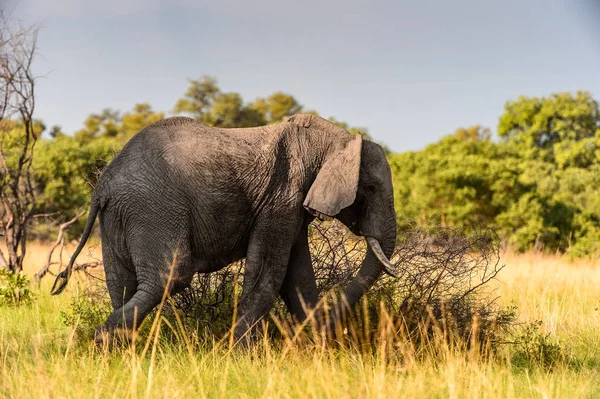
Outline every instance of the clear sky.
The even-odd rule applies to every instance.
[[[226,0],[204,1],[182,0],[0,0],[13,14],[28,23],[42,23],[36,72],[47,76],[38,85],[37,115],[49,126],[59,124],[69,134],[80,128],[88,115],[108,107],[126,111],[138,102],[149,102],[156,110],[169,111],[188,88],[187,78],[215,75],[223,91],[239,91],[246,101],[280,90],[293,94],[307,109],[316,109],[321,115],[368,127],[371,135],[396,151],[417,150],[460,127],[481,124],[494,130],[505,102],[521,95],[540,96],[560,91],[588,90],[600,101],[600,0],[404,0],[388,1],[358,0],[270,0]]]

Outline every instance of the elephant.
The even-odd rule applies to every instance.
[[[279,295],[297,322],[305,320],[308,309],[314,309],[319,299],[308,243],[308,225],[316,218],[337,218],[355,235],[365,237],[368,250],[356,275],[343,292],[346,305],[352,307],[382,274],[398,275],[390,259],[396,243],[396,224],[391,171],[382,147],[358,134],[353,135],[329,121],[311,114],[296,114],[284,122],[261,127],[243,128],[216,128],[189,117],[177,116],[164,119],[149,125],[134,135],[103,171],[92,193],[89,215],[81,239],[66,268],[57,277],[51,291],[55,295],[63,291],[69,281],[75,261],[89,237],[98,215],[106,281],[114,311],[96,333],[114,334],[115,330],[132,331],[161,301],[165,292],[173,294],[190,285],[194,274],[216,271],[235,261],[245,258],[246,262],[234,338],[238,339],[251,334],[258,321],[268,313]]]

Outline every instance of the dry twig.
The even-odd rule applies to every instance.
[[[85,211],[81,211],[70,220],[66,222],[59,225],[58,235],[56,240],[50,249],[48,254],[46,263],[34,276],[35,280],[39,287],[41,280],[45,275],[45,274],[49,272],[50,266],[59,263],[59,269],[63,268],[62,255],[64,250],[65,242],[64,233],[66,229],[74,223],[85,214]],[[52,257],[55,250],[60,246],[59,255],[59,262],[52,262]]]

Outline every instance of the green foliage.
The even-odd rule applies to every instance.
[[[236,127],[251,127],[264,125],[268,123],[267,114],[269,110],[269,105],[265,102],[258,101],[252,104],[244,104],[243,100],[239,93],[233,92],[222,93],[217,84],[217,80],[213,77],[205,76],[201,79],[197,80],[189,80],[190,85],[183,98],[179,99],[174,108],[175,113],[184,113],[199,119],[210,125],[227,128]]]
[[[62,321],[65,326],[74,328],[75,334],[78,339],[82,341],[88,341],[94,338],[95,330],[104,323],[112,311],[111,305],[105,297],[100,299],[94,296],[83,294],[73,296],[70,303],[69,310],[60,312]]]
[[[6,163],[6,167],[9,173],[7,174],[0,174],[0,178],[6,182],[14,179],[19,158],[23,152],[23,148],[25,144],[26,136],[24,133],[25,129],[21,121],[6,120],[0,119],[0,147],[2,151],[3,158]],[[39,137],[46,128],[42,121],[33,121],[33,135]]]
[[[556,365],[564,362],[567,357],[564,349],[557,343],[552,342],[549,334],[545,334],[539,330],[544,322],[539,320],[534,322],[526,324],[517,334],[515,338],[515,342],[517,349],[511,359],[514,365],[520,368],[525,368],[530,369],[535,366],[539,366],[545,369],[551,369]]]
[[[114,138],[122,146],[136,133],[148,125],[164,118],[164,114],[154,112],[149,104],[145,103],[139,103],[134,106],[133,110],[122,115],[117,111],[109,108],[105,109],[99,114],[91,114],[84,123],[84,128],[76,132],[74,136],[79,143],[88,143],[99,138]]]
[[[255,109],[244,105],[241,96],[237,93],[232,92],[230,93],[218,93],[215,97],[210,110],[207,114],[203,116],[202,120],[206,123],[214,126],[226,128],[243,127],[251,127],[265,125],[266,121],[265,116]]]
[[[451,135],[419,152],[412,152],[388,156],[393,174],[396,206],[400,225],[404,226],[405,220],[415,219],[419,225],[437,224],[468,229],[474,224],[492,224],[494,217],[508,205],[506,189],[517,191],[522,189],[516,181],[515,164],[508,159],[493,142],[487,139],[481,140],[464,139],[456,135]]]
[[[141,103],[135,105],[132,111],[121,114],[115,110],[105,109],[101,113],[89,115],[84,127],[73,136],[62,134],[57,126],[51,134],[52,139],[41,140],[35,148],[33,167],[39,192],[37,200],[38,212],[59,215],[59,220],[71,219],[80,209],[88,207],[92,190],[102,170],[132,136],[146,126],[163,118],[164,114],[154,112],[149,104]],[[82,218],[69,232],[75,236],[80,235],[86,220]],[[48,230],[38,226],[34,231],[34,235]],[[44,238],[48,234],[41,234],[39,238]]]
[[[12,272],[7,269],[0,269],[0,305],[13,306],[26,305],[32,303],[36,296],[34,292],[30,288],[30,280],[23,272],[16,273]]]
[[[120,112],[107,108],[98,114],[91,114],[84,123],[84,127],[75,133],[75,136],[79,142],[88,142],[99,137],[114,137],[118,135],[117,125],[120,120]]]
[[[505,106],[505,112],[500,118],[498,129],[499,136],[513,145],[524,158],[539,159],[550,162],[554,162],[558,159],[563,166],[568,164],[568,160],[576,161],[574,155],[582,151],[594,153],[598,150],[598,142],[595,138],[599,131],[600,111],[597,103],[588,92],[577,92],[574,96],[569,93],[558,93],[545,98],[531,98],[523,96],[513,102],[507,102]],[[587,156],[582,158],[580,166],[585,166]]]
[[[461,129],[420,151],[388,155],[394,176],[396,208],[401,230],[407,226],[406,220],[414,219],[419,224],[436,223],[446,226],[467,229],[473,224],[495,225],[504,242],[515,249],[523,251],[534,247],[551,252],[559,251],[575,257],[598,255],[596,241],[600,236],[600,161],[599,155],[600,114],[597,102],[586,91],[575,94],[561,93],[544,98],[521,97],[516,101],[507,103],[497,126],[501,142],[492,141],[490,131],[477,126]]]
[[[79,210],[88,208],[92,190],[99,176],[100,172],[114,156],[121,147],[119,140],[114,137],[102,137],[82,143],[72,136],[61,135],[51,140],[42,140],[35,149],[34,166],[35,174],[39,191],[37,202],[38,212],[61,215],[63,221],[72,218]],[[80,235],[86,220],[83,217],[69,232],[75,236]],[[44,229],[36,229],[33,233],[38,233]]]
[[[174,108],[175,113],[186,113],[196,118],[202,119],[204,115],[208,113],[216,96],[220,93],[220,89],[218,88],[216,78],[209,76],[205,76],[200,80],[189,79],[190,85],[183,98],[178,100]]]
[[[119,148],[118,144],[113,140],[105,138],[95,140],[85,144],[81,144],[71,136],[61,136],[52,140],[42,141],[36,149],[34,165],[38,182],[42,191],[38,206],[45,212],[58,212],[68,214],[79,208],[87,205],[93,185],[97,179],[97,175],[110,160]]]
[[[134,135],[145,127],[164,118],[164,114],[161,112],[154,112],[149,104],[145,103],[139,103],[134,106],[132,111],[126,113],[122,116],[120,125],[118,127],[119,134],[121,138],[122,145]]]
[[[275,123],[283,121],[284,119],[302,111],[302,106],[298,103],[294,97],[286,93],[280,92],[275,92],[266,99],[267,108],[265,112],[270,123]]]

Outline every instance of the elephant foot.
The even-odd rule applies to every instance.
[[[107,350],[115,348],[123,348],[133,342],[135,332],[129,329],[121,328],[114,328],[110,329],[103,326],[96,329],[94,339],[95,346],[100,349]]]
[[[266,328],[265,321],[266,320],[262,319],[250,325],[240,320],[234,329],[234,340],[237,346],[241,348],[250,348],[257,345],[262,339],[266,332]]]

